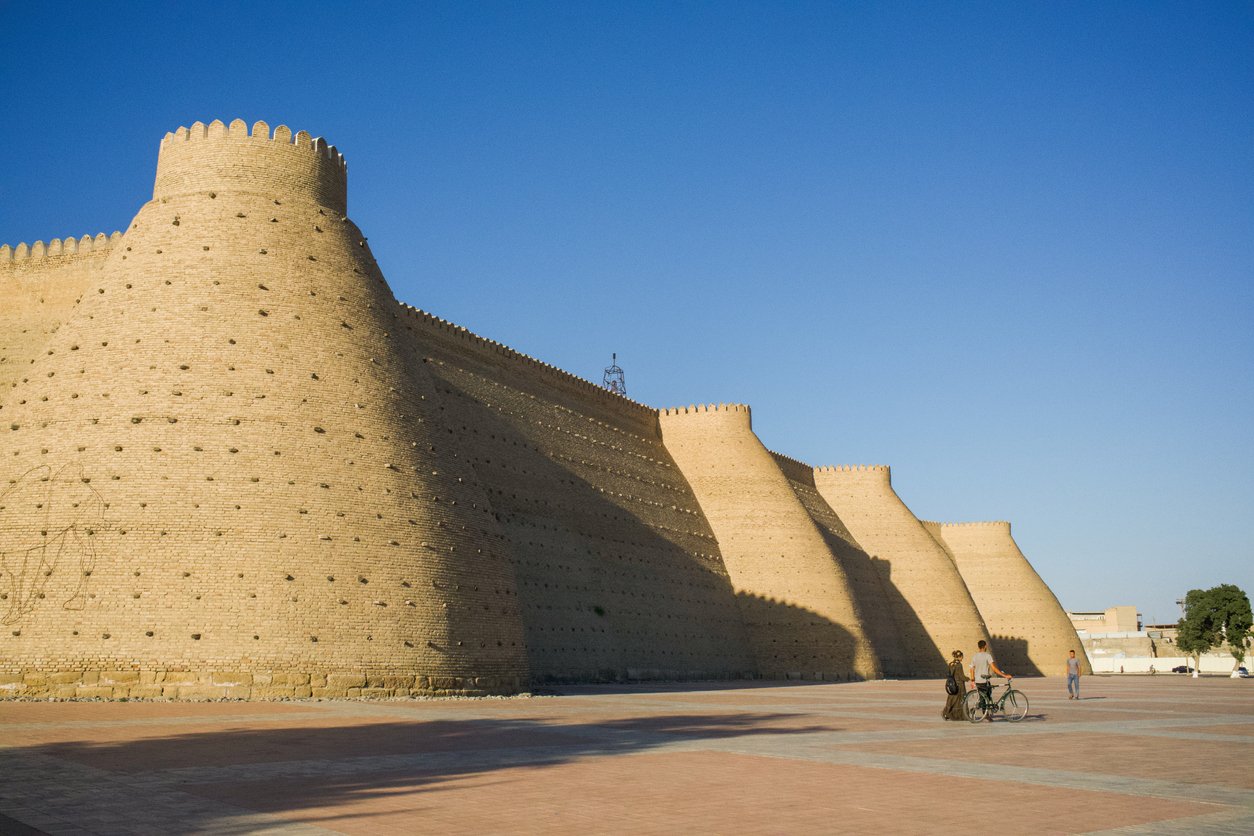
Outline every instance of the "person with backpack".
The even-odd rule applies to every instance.
[[[968,720],[965,707],[966,685],[968,678],[963,666],[963,651],[954,649],[948,668],[948,673],[945,681],[947,698],[942,716],[946,720]]]

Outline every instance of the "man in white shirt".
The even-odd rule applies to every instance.
[[[971,677],[984,699],[991,702],[992,698],[992,687],[989,681],[994,674],[1010,681],[1013,677],[998,668],[989,650],[986,640],[978,640],[978,652],[972,656]],[[985,718],[991,720],[991,714]]]

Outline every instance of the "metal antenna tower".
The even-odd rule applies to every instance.
[[[625,396],[627,392],[625,383],[624,370],[616,364],[616,353],[612,353],[612,364],[604,369],[603,384],[609,391],[619,395]]]

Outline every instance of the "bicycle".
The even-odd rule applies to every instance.
[[[1011,682],[1007,681],[1004,686],[1006,690],[998,699],[986,698],[978,688],[969,692],[964,699],[968,720],[973,723],[982,721],[996,712],[1002,712],[1010,722],[1017,722],[1025,718],[1028,711],[1028,699],[1024,693],[1013,689]]]

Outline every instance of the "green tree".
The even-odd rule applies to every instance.
[[[1239,587],[1231,584],[1223,584],[1207,590],[1192,590],[1187,593],[1184,604],[1184,615],[1178,623],[1177,646],[1185,653],[1194,657],[1195,669],[1200,668],[1200,655],[1226,644],[1236,661],[1234,668],[1244,659],[1251,627],[1254,623],[1249,598]]]

